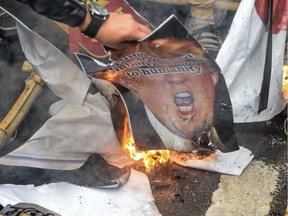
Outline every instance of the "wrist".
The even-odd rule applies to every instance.
[[[91,38],[94,38],[97,34],[99,30],[104,22],[109,16],[109,12],[106,9],[106,8],[100,5],[94,3],[90,3],[88,7],[87,13],[84,21],[79,27],[82,33]]]
[[[86,29],[92,20],[91,14],[87,11],[84,21],[78,26],[81,32],[86,30]]]

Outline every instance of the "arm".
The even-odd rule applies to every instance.
[[[137,40],[141,39],[150,33],[150,29],[144,25],[141,24],[135,21],[132,15],[128,14],[110,13],[110,15],[106,21],[102,24],[96,33],[97,34],[93,37],[101,43],[109,47],[118,49],[123,48],[123,42]],[[30,5],[33,10],[42,15],[46,16],[51,19],[61,22],[73,27],[78,26],[81,31],[83,31],[87,28],[91,21],[92,17],[89,12],[77,2],[72,0],[17,0],[18,1]]]
[[[33,10],[42,15],[46,16],[51,19],[61,22],[73,27],[78,26],[83,22],[86,16],[87,12],[85,8],[75,1],[71,0],[16,0],[18,1],[29,5]]]
[[[143,38],[148,35],[151,31],[148,27],[135,21],[132,15],[128,14],[110,13],[109,17],[103,24],[96,35],[95,39],[96,39],[101,43],[109,47],[117,49],[121,49],[125,47],[125,42],[130,41],[134,41],[139,40]]]

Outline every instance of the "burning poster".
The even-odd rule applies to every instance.
[[[146,39],[138,43],[133,43],[126,51],[111,51],[111,57],[112,63],[105,69],[92,74],[94,78],[107,80],[115,86],[118,92],[110,92],[110,96],[105,88],[101,90],[112,104],[112,115],[114,126],[120,140],[127,138],[127,134],[122,132],[128,128],[139,150],[147,150],[167,149],[182,152],[189,152],[212,153],[217,149],[223,152],[231,152],[239,149],[233,130],[233,119],[232,108],[225,82],[216,63],[196,40],[192,38],[175,16],[171,16]]]
[[[132,137],[137,146],[137,150],[173,150],[194,155],[218,155],[211,164],[216,164],[220,161],[221,166],[211,169],[201,157],[196,161],[194,156],[192,161],[203,164],[197,168],[239,175],[252,158],[242,161],[243,166],[237,166],[237,172],[225,169],[234,165],[238,156],[229,156],[230,152],[242,155],[243,149],[239,148],[234,135],[232,109],[225,82],[216,63],[188,33],[181,23],[172,15],[147,38],[140,42],[130,43],[131,47],[123,52],[110,51],[112,60],[109,66],[83,54],[77,55],[81,61],[83,70],[89,69],[90,78],[79,68],[49,42],[20,22],[18,22],[18,32],[22,47],[26,57],[55,94],[64,99],[60,102],[52,105],[50,111],[52,117],[28,140],[19,148],[1,158],[0,163],[6,165],[22,166],[61,170],[77,170],[65,176],[69,179],[80,172],[91,164],[89,159],[91,155],[97,158],[104,157],[100,161],[109,163],[104,166],[113,169],[110,164],[117,166],[120,175],[129,173],[129,169],[120,170],[132,162],[122,150],[124,143]],[[159,87],[156,81],[168,85],[177,86],[182,76],[190,81],[175,89],[170,96],[170,105],[164,99],[161,106],[152,107],[159,104],[160,99],[168,97],[170,90]],[[92,80],[101,91],[95,94],[85,93],[90,84],[91,70],[99,71],[94,74]],[[109,174],[104,184],[122,185],[110,180]],[[135,72],[127,69],[130,63],[135,63]],[[138,91],[140,82],[144,83],[145,91]],[[104,186],[102,181],[93,182],[91,177],[91,184]],[[225,159],[220,155],[221,150],[229,160]],[[140,73],[149,74],[141,76],[135,75]],[[161,112],[170,114],[162,117]],[[154,84],[153,91],[148,84]],[[244,155],[251,155],[248,149]],[[192,121],[197,119],[197,125]],[[155,101],[148,101],[151,97]],[[120,67],[124,67],[122,73]],[[110,79],[105,75],[111,75]],[[178,163],[183,164],[180,159]],[[117,73],[112,72],[117,69]],[[108,81],[109,79],[115,86]]]

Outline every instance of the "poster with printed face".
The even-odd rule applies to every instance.
[[[138,149],[145,150],[167,149],[183,152],[202,152],[206,153],[213,152],[217,149],[223,152],[238,150],[238,145],[234,135],[232,107],[227,89],[219,67],[209,55],[187,31],[175,16],[171,16],[148,37],[138,43],[131,43],[130,47],[123,51],[111,51],[111,58],[112,62],[107,69],[92,74],[95,79],[103,79],[114,85],[117,91],[112,93],[113,97],[107,96],[107,92],[102,90],[112,105],[112,115],[115,129],[118,135],[119,139],[123,139],[125,128],[129,130]],[[125,123],[129,127],[124,127]]]

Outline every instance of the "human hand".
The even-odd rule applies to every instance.
[[[122,14],[116,13],[110,13],[109,17],[103,24],[100,28],[95,38],[96,39],[101,43],[111,48],[117,49],[121,49],[125,46],[125,42],[130,41],[134,41],[139,40],[143,38],[148,35],[151,31],[148,27],[135,21],[132,15],[123,13]]]

